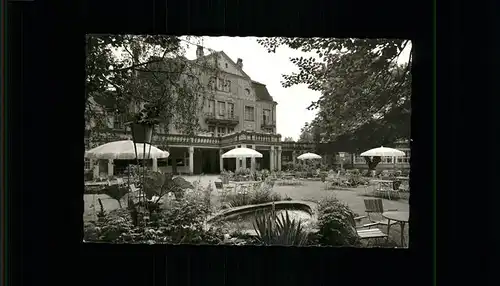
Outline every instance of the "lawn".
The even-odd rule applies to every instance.
[[[364,187],[354,188],[346,190],[325,190],[325,186],[322,182],[316,181],[304,181],[302,186],[281,186],[275,185],[273,190],[283,196],[287,195],[294,200],[318,201],[325,197],[334,196],[341,201],[345,202],[357,215],[365,215],[365,210],[364,201],[366,191]],[[85,210],[84,213],[84,220],[91,220],[95,217],[93,209],[91,207],[95,201],[96,211],[100,210],[97,198],[101,198],[104,208],[108,211],[118,208],[118,203],[106,195],[84,195]],[[213,189],[212,198],[212,203],[219,204],[218,194],[213,183],[219,177],[215,176],[184,176],[190,182],[199,181],[202,186],[206,186],[210,183]],[[397,201],[383,199],[384,209],[396,209],[400,211],[409,211],[409,205],[407,201],[402,199]],[[392,225],[390,232],[390,239],[399,243],[401,230],[399,225]],[[408,243],[408,234],[409,226],[407,223],[404,233],[406,242]],[[379,228],[386,233],[386,228],[380,226]],[[368,221],[364,220],[360,223],[367,223]]]

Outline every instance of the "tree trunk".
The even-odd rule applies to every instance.
[[[381,158],[380,156],[376,156],[372,158],[368,157],[364,157],[370,171],[375,170],[376,166],[381,162]]]

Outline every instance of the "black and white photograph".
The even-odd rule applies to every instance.
[[[412,42],[404,39],[170,36],[166,35],[110,35],[89,34],[86,38],[84,193],[84,242],[119,244],[175,244],[316,246],[410,248],[409,224],[411,117],[411,90]]]

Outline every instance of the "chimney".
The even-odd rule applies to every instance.
[[[243,68],[243,65],[242,60],[243,59],[239,58],[238,57],[236,65],[241,69]]]
[[[204,56],[204,54],[203,47],[199,45],[197,47],[196,53],[196,57],[199,58]]]

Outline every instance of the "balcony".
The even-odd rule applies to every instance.
[[[262,125],[261,123],[261,128],[274,128],[276,127],[276,123],[275,121],[267,120],[265,121],[263,121]]]
[[[236,126],[239,122],[239,117],[232,114],[226,113],[222,115],[218,114],[210,113],[205,113],[205,122],[208,124],[215,124],[219,125]]]
[[[242,131],[240,132],[231,134],[220,137],[192,136],[181,134],[153,134],[153,145],[161,148],[172,147],[183,147],[192,145],[197,146],[226,147],[242,144],[250,144],[275,145],[281,143],[281,135],[277,134],[265,134],[254,132]],[[118,130],[107,130],[100,133],[100,142],[96,142],[97,146],[111,141],[132,139],[131,135],[124,131]],[[295,143],[293,142],[285,142],[288,143]]]

